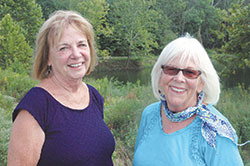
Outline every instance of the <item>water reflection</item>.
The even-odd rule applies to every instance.
[[[138,70],[125,70],[109,71],[105,71],[97,70],[92,73],[91,73],[90,77],[97,79],[100,78],[106,77],[109,79],[113,77],[115,79],[119,81],[125,83],[127,82],[136,83],[138,79],[142,85],[145,85],[150,84],[151,76],[150,76],[152,68],[144,68],[146,69]],[[248,88],[250,84],[250,69],[247,69],[247,70],[236,72],[238,73],[233,74],[229,77],[224,77],[220,76],[221,83],[223,87],[228,88],[238,86],[238,84],[244,84],[245,87]]]
[[[139,80],[142,85],[145,85],[150,84],[151,76],[150,76],[152,68],[144,68],[146,69],[138,70],[125,70],[107,71],[102,71],[98,70],[91,73],[90,77],[97,79],[105,77],[109,78],[107,79],[113,78],[125,84],[127,82],[135,83]]]

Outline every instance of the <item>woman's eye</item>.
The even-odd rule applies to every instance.
[[[67,50],[65,49],[68,47],[63,47],[59,48],[59,51]]]
[[[87,45],[85,44],[79,44],[80,47],[85,47]]]
[[[190,70],[186,70],[186,73],[190,74],[194,74],[194,71]]]
[[[86,43],[83,43],[79,44],[79,47],[87,47],[87,44]]]

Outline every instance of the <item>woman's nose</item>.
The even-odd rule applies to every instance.
[[[179,71],[174,77],[175,80],[178,81],[182,82],[185,81],[185,76],[184,76],[182,71]]]
[[[71,53],[72,58],[77,58],[81,56],[80,50],[76,47],[72,47],[72,55]]]

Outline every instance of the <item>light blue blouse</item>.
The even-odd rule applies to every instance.
[[[193,121],[193,122],[186,127],[182,129],[170,134],[166,134],[162,129],[161,118],[160,113],[161,103],[157,102],[150,105],[144,110],[142,116],[135,147],[133,166],[202,166],[220,166],[224,165],[231,166],[243,166],[243,162],[239,153],[237,146],[228,138],[222,137],[217,134],[216,139],[216,150],[207,144],[201,133],[201,120],[197,116]],[[227,120],[224,116],[217,111],[213,106],[209,105],[208,104],[208,108],[215,114],[219,116],[225,120]]]

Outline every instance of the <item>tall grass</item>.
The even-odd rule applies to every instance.
[[[249,96],[250,90],[250,86],[247,90],[243,85],[238,85],[238,87],[236,87],[229,89],[224,89],[222,92],[219,103],[216,106],[221,113],[227,117],[235,129],[239,138],[238,143],[243,143],[249,140],[250,140],[250,94]],[[240,147],[239,148],[240,152],[246,165],[250,166],[250,143],[244,146]]]
[[[156,100],[153,96],[151,86],[149,85],[142,85],[138,82],[134,84],[130,83],[122,84],[114,79],[109,79],[105,78],[97,80],[86,78],[85,81],[96,88],[102,95],[104,97],[105,103],[104,107],[105,121],[114,135],[116,142],[116,148],[113,156],[114,164],[116,166],[125,166],[132,165],[134,147],[138,128],[142,112],[145,107],[151,103],[155,102]],[[1,88],[0,97],[0,165],[6,165],[6,159],[9,139],[11,124],[11,114],[16,104],[30,88],[38,82],[32,80],[27,76],[12,73],[0,70],[0,90]],[[220,100],[216,107],[228,118],[236,130],[239,137],[239,142],[242,143],[250,139],[250,96],[249,94],[250,90],[240,86],[231,89],[223,89]],[[250,149],[249,144],[239,148],[245,164],[246,165],[250,165]]]
[[[15,105],[15,100],[14,98],[5,96],[0,93],[0,166],[5,165],[6,165],[6,159],[8,146],[10,133],[11,121],[11,109],[12,111]]]

